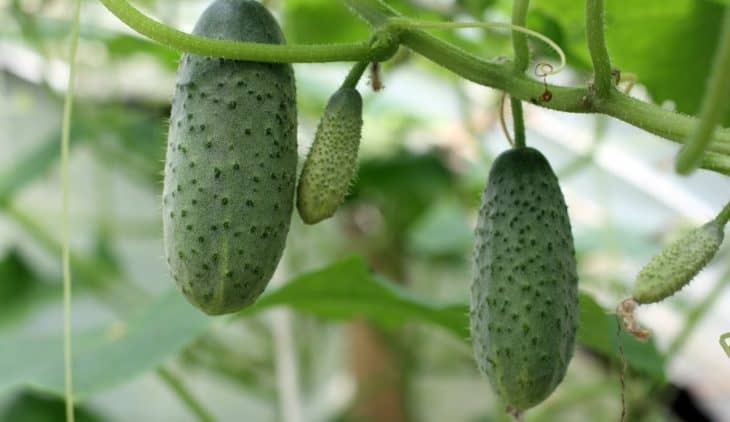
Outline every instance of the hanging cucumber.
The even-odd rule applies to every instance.
[[[558,180],[546,159],[539,151],[528,147],[518,147],[503,153],[494,163],[481,201],[476,232],[474,277],[471,289],[471,332],[475,357],[479,368],[489,379],[496,392],[516,412],[533,407],[548,397],[561,381],[572,357],[578,321],[577,274],[573,240],[567,210]]]
[[[252,303],[262,293],[275,270],[282,254],[290,224],[296,175],[297,153],[296,137],[297,123],[294,74],[291,65],[238,61],[184,54],[180,62],[177,85],[172,104],[165,169],[163,200],[164,242],[167,262],[173,278],[188,300],[205,312],[212,315],[234,312]],[[276,21],[264,6],[252,0],[216,0],[203,12],[193,33],[215,39],[280,44],[284,43],[284,37]]]

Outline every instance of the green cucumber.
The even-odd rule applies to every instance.
[[[658,302],[672,295],[690,283],[693,278],[711,261],[721,246],[724,236],[724,228],[727,222],[728,205],[715,219],[703,225],[690,231],[665,248],[645,265],[639,273],[636,280],[632,297],[638,304],[645,304]]]
[[[298,184],[297,201],[297,209],[303,221],[308,224],[314,224],[332,216],[344,200],[356,170],[358,150],[361,136],[362,121],[362,100],[358,91],[351,87],[342,87],[335,92],[329,100],[316,132],[315,138],[304,164]]]
[[[164,174],[163,211],[165,253],[170,271],[177,285],[192,304],[211,315],[235,312],[254,302],[266,287],[281,258],[290,224],[296,178],[297,152],[296,136],[297,122],[294,73],[291,65],[238,61],[183,54],[178,71],[178,81],[173,99]],[[264,6],[252,0],[216,0],[207,8],[198,21],[193,32],[209,38],[264,43],[283,44],[284,37],[276,21]]]
[[[538,404],[551,394],[563,378],[573,353],[578,320],[577,275],[574,247],[569,218],[558,180],[545,157],[535,149],[521,146],[501,154],[493,164],[481,202],[478,219],[474,255],[474,276],[471,292],[470,322],[475,358],[479,368],[488,378],[495,390],[512,410],[522,411]]]

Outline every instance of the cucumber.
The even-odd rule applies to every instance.
[[[648,262],[638,274],[632,296],[636,303],[645,304],[658,302],[672,295],[690,283],[693,278],[706,266],[715,255],[723,242],[725,221],[721,218],[722,215],[701,226],[692,230],[665,248]]]
[[[543,155],[533,148],[519,147],[501,154],[494,163],[489,175],[488,184],[482,196],[477,225],[474,255],[474,277],[471,289],[470,322],[475,358],[480,371],[485,374],[498,394],[513,411],[522,411],[538,404],[551,394],[563,378],[573,353],[578,320],[577,273],[573,240],[566,206],[557,178]]]
[[[355,173],[362,126],[362,100],[358,90],[350,87],[342,87],[335,92],[329,100],[317,130],[314,141],[305,161],[298,184],[297,201],[297,208],[300,216],[305,223],[314,224],[332,216],[344,200],[353,177]]]
[[[191,303],[210,315],[235,312],[254,302],[263,291],[274,272],[282,255],[291,219],[296,179],[297,149],[296,139],[297,121],[294,74],[291,65],[237,61],[183,54],[178,71],[178,81],[173,99],[164,172],[163,213],[165,253],[170,272],[179,288]],[[195,34],[216,39],[278,44],[284,43],[284,37],[275,19],[259,2],[248,0],[216,0],[204,12],[193,29]]]

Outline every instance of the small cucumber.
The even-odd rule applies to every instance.
[[[164,238],[166,257],[172,277],[190,302],[208,314],[221,314],[237,311],[250,304],[262,293],[275,270],[283,252],[292,214],[296,179],[297,151],[296,138],[297,122],[294,75],[291,65],[237,61],[183,54],[178,71],[178,81],[172,104],[166,157],[163,202]],[[276,21],[264,6],[253,0],[216,0],[202,14],[193,33],[215,39],[282,44],[285,39]]]
[[[632,297],[636,303],[645,304],[658,302],[672,295],[690,283],[693,278],[711,261],[719,249],[723,241],[725,223],[721,213],[718,217],[698,228],[692,230],[665,248],[645,265],[639,273],[636,280]]]
[[[476,361],[480,370],[485,374],[500,397],[515,411],[522,411],[538,404],[551,394],[563,378],[573,353],[578,320],[577,275],[573,240],[567,209],[557,178],[544,156],[534,148],[520,147],[501,154],[493,164],[481,202],[478,218],[474,254],[474,277],[471,289],[471,333]]]
[[[350,87],[342,87],[335,92],[329,100],[316,132],[315,138],[304,164],[298,184],[297,201],[297,209],[303,221],[308,224],[314,224],[332,216],[344,200],[356,170],[358,149],[361,137],[362,119],[362,100],[358,90]]]

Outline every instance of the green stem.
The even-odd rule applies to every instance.
[[[723,208],[714,220],[718,222],[724,227],[730,219],[730,202],[728,202]],[[727,275],[730,277],[730,274]]]
[[[388,57],[383,49],[373,48],[370,43],[366,42],[323,45],[282,45],[232,41],[211,39],[193,35],[177,30],[148,17],[138,10],[125,0],[100,0],[106,8],[131,28],[155,41],[173,48],[195,54],[241,60],[264,62],[296,62],[303,63],[349,61],[380,61]]]
[[[594,81],[593,86],[596,96],[600,98],[607,98],[611,92],[613,84],[612,81],[611,66],[604,35],[604,7],[603,0],[587,0],[585,16],[586,22],[586,39],[593,64],[594,70]]]
[[[691,309],[685,319],[684,325],[678,334],[670,344],[665,355],[666,362],[671,361],[674,356],[678,353],[687,341],[697,325],[705,314],[709,311],[720,297],[723,290],[730,281],[730,269],[728,269],[715,284],[711,290],[704,298]],[[730,214],[730,203],[723,209]]]
[[[351,69],[342,85],[343,88],[355,88],[360,79],[367,68],[370,62],[358,62]]]
[[[726,155],[723,155],[712,152],[706,152],[703,157],[701,165],[701,168],[719,173],[730,176],[730,157]]]
[[[513,31],[512,34],[513,48],[515,53],[514,66],[514,72],[518,75],[523,75],[529,63],[529,52],[527,42],[527,38],[524,33]],[[524,119],[523,109],[521,101],[517,99],[510,98],[511,107],[513,119],[514,137],[515,147],[525,147],[526,141]],[[529,6],[529,0],[515,0],[513,3],[512,20],[512,24],[525,27],[526,23],[526,18]]]
[[[69,143],[76,70],[76,57],[80,28],[80,0],[75,0],[73,6],[68,63],[69,61],[69,69],[62,121],[61,152],[60,168],[62,189],[62,238],[61,253],[63,280],[63,300],[64,376],[66,421],[71,422],[75,421],[74,409],[72,363],[71,293],[72,285],[70,263],[69,197]]]
[[[167,369],[161,367],[156,370],[158,375],[167,385],[172,390],[173,390],[180,399],[197,418],[200,422],[212,422],[216,420],[208,410],[198,401],[184,384],[182,380]]]
[[[521,148],[526,146],[526,141],[524,119],[522,103],[519,99],[510,98],[510,102],[511,106],[513,122],[514,134],[514,148]]]
[[[514,66],[516,74],[523,74],[529,63],[529,53],[526,34],[513,30],[512,35],[513,48],[515,53]],[[515,0],[513,3],[512,18],[512,24],[523,27],[526,27],[526,18],[529,6],[529,0]]]
[[[608,98],[597,98],[585,88],[565,87],[547,85],[553,96],[548,102],[539,99],[545,88],[542,82],[536,81],[523,76],[514,76],[512,63],[499,64],[485,61],[459,48],[417,29],[404,29],[398,34],[402,44],[432,61],[473,82],[507,92],[512,97],[551,109],[570,112],[587,113],[598,112],[614,117],[649,132],[679,143],[683,143],[697,119],[689,116],[667,110],[653,104],[645,103],[615,91]],[[397,12],[379,0],[344,0],[348,6],[374,26],[384,25],[390,18],[400,16]],[[709,150],[730,155],[730,127],[715,131],[715,142],[710,145]]]
[[[713,133],[718,125],[722,120],[730,103],[727,98],[730,91],[730,6],[725,7],[723,26],[711,73],[708,80],[700,113],[700,119],[694,127],[684,148],[680,151],[676,164],[676,171],[682,174],[687,174],[696,168],[701,162],[703,153],[712,139]]]

